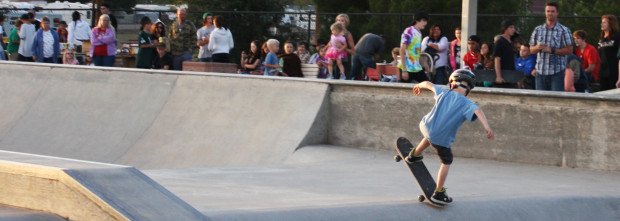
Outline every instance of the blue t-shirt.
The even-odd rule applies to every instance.
[[[279,64],[279,60],[276,54],[271,52],[269,52],[266,57],[265,60],[264,64],[276,65]],[[273,73],[277,70],[276,69],[267,67],[268,66],[264,66],[264,75],[267,76],[272,76],[276,75]]]
[[[444,88],[436,85],[434,87],[436,93],[434,97],[436,101],[431,111],[427,115],[423,117],[420,123],[420,129],[424,137],[428,139],[433,144],[445,147],[450,148],[455,139],[456,133],[465,120],[473,121],[477,118],[474,113],[478,108],[476,104],[463,95],[453,91]]]
[[[515,61],[516,70],[519,71],[523,72],[525,75],[526,76],[531,76],[531,73],[534,68],[536,64],[536,55],[529,55],[529,56],[525,58],[519,57],[516,58]]]

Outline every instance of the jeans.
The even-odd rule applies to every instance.
[[[51,58],[45,58],[43,59],[43,63],[56,63],[54,59],[52,58],[54,57],[49,57]]]
[[[563,70],[552,75],[536,75],[535,80],[536,90],[557,91],[564,91],[564,74]]]
[[[372,56],[368,56],[356,54],[352,56],[351,66],[351,70],[350,74],[345,78],[348,80],[354,80],[360,76],[361,72],[363,74],[361,76],[365,76],[366,70],[368,68],[376,68],[376,64],[374,61]]]
[[[437,67],[435,70],[435,75],[433,75],[432,83],[439,85],[447,85],[448,83],[448,68],[447,66],[443,66],[441,67]]]
[[[206,58],[200,58],[198,59],[202,62],[213,62],[213,59],[210,57]]]
[[[174,56],[173,61],[173,65],[172,70],[182,70],[182,65],[183,61],[188,61],[192,59],[192,54],[189,52],[185,52],[185,53],[178,55]]]
[[[92,61],[95,65],[96,66],[100,66],[113,67],[113,66],[115,62],[115,56],[113,55],[109,56],[93,56]]]

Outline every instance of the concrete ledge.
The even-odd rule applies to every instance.
[[[4,151],[0,151],[0,203],[12,206],[53,213],[70,220],[208,220],[205,216],[133,167],[129,167],[43,156]]]
[[[458,156],[514,162],[607,170],[616,171],[620,170],[620,145],[615,136],[620,133],[620,98],[617,96],[507,89],[475,88],[470,96],[484,111],[496,133],[496,141],[485,140],[483,127],[477,122],[464,124],[457,136],[453,151]],[[426,91],[418,97],[411,94],[411,85],[386,86],[379,84],[339,84],[331,84],[333,93],[330,93],[330,118],[328,143],[335,145],[390,150],[398,136],[405,136],[417,143],[421,138],[418,125],[421,118],[431,110],[434,101],[430,92]]]

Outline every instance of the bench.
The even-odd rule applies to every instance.
[[[317,78],[319,72],[319,68],[318,64],[302,64],[301,67],[304,78]]]
[[[228,63],[206,62],[200,62],[188,61],[184,61],[183,64],[183,71],[209,72],[222,73],[238,73],[238,65],[234,63]]]

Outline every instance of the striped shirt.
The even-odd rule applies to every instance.
[[[548,45],[552,48],[556,50],[570,46],[573,44],[571,31],[566,27],[557,22],[555,26],[548,29],[546,24],[541,25],[536,27],[531,36],[529,44],[533,46],[540,44]],[[537,53],[536,68],[540,75],[551,75],[565,70],[566,66],[566,55],[557,55],[541,51]]]

